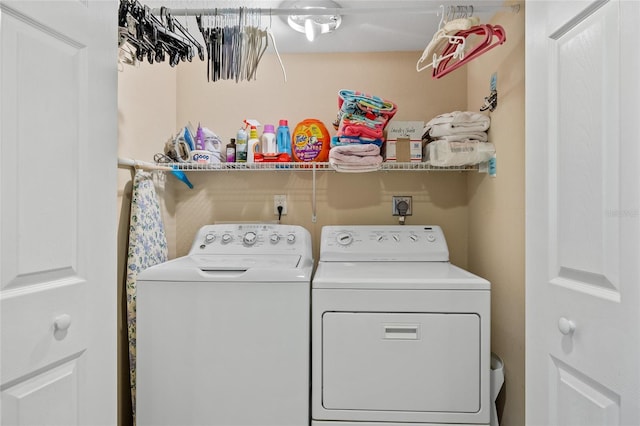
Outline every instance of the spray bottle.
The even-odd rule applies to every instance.
[[[261,153],[260,145],[260,141],[258,137],[258,134],[256,126],[252,125],[250,129],[249,138],[247,144],[247,163],[253,163],[255,158],[255,153]]]
[[[247,144],[248,138],[247,133],[245,129],[248,124],[245,119],[245,128],[241,127],[238,131],[236,137],[236,162],[247,162]]]

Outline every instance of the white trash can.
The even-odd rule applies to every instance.
[[[504,365],[502,359],[495,354],[491,352],[490,369],[491,367],[490,378],[490,398],[491,403],[490,424],[492,426],[499,426],[498,417],[497,418],[496,400],[504,382]]]

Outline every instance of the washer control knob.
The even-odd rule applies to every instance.
[[[350,233],[344,232],[342,232],[337,235],[336,239],[339,245],[346,246],[353,242],[353,237]]]
[[[381,242],[384,241],[384,235],[377,235],[376,240],[377,242]]]
[[[417,242],[419,238],[418,237],[417,235],[413,234],[412,233],[409,237],[410,240],[414,242]]]
[[[289,233],[287,236],[287,243],[291,244],[295,243],[296,239],[296,237],[294,233]]]
[[[276,244],[280,241],[280,237],[279,235],[274,233],[270,237],[270,241],[272,244]]]
[[[227,244],[231,242],[233,239],[232,235],[227,233],[225,234],[223,234],[221,238],[223,244]]]
[[[251,231],[250,231],[246,233],[243,238],[243,242],[247,245],[252,245],[256,243],[257,239],[257,235],[255,232]]]
[[[400,237],[399,234],[393,234],[392,237],[394,241],[398,242],[400,241]]]
[[[216,237],[215,234],[209,233],[205,235],[205,243],[208,244],[209,244],[215,241]]]
[[[428,234],[427,237],[427,241],[430,242],[435,242],[436,240],[436,236],[433,234]]]

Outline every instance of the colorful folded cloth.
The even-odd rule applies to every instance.
[[[360,111],[372,113],[377,116],[383,115],[391,119],[397,110],[397,106],[392,102],[381,98],[377,96],[369,95],[358,91],[348,90],[340,90],[339,95],[338,104],[339,108],[348,112],[355,104]]]
[[[359,172],[378,170],[382,162],[380,154],[380,148],[384,141],[384,129],[389,121],[395,114],[398,107],[392,102],[379,97],[352,90],[340,90],[338,98],[339,111],[333,124],[338,133],[331,138],[331,149],[329,155],[329,163],[335,170],[350,172]]]
[[[341,118],[337,133],[338,136],[363,137],[371,139],[381,139],[385,136],[383,132],[386,122],[382,117],[377,117],[374,119],[369,119],[365,117],[352,114],[344,114]]]
[[[382,146],[384,139],[380,138],[378,139],[374,139],[362,137],[352,136],[333,136],[331,139],[330,146],[332,147],[348,145],[355,144],[373,144],[378,146]]]
[[[397,110],[397,106],[392,102],[379,97],[366,94],[358,91],[348,90],[340,90],[338,100],[339,112],[336,119],[333,124],[336,130],[339,128],[343,115],[348,114],[365,117],[371,120],[375,120],[379,118],[384,122],[383,127],[395,114]]]

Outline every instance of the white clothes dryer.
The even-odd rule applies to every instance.
[[[313,263],[310,233],[302,227],[270,224],[205,225],[198,232],[188,255],[145,270],[137,278],[137,426],[186,425],[239,426],[307,426],[309,422],[309,395],[310,285]]]
[[[322,230],[319,264],[312,282],[312,425],[353,426],[406,426],[448,424],[489,425],[490,418],[490,282],[450,264],[447,244],[441,228],[436,226],[326,226]]]

